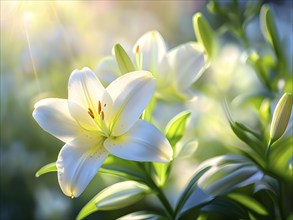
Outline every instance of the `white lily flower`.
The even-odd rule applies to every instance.
[[[169,99],[174,97],[181,98],[186,98],[190,92],[189,89],[192,84],[199,78],[206,68],[207,66],[204,55],[204,48],[194,42],[189,42],[178,46],[169,51],[167,51],[166,43],[160,33],[156,31],[149,31],[138,39],[133,48],[134,57],[132,57],[135,62],[136,70],[145,70],[150,71],[157,80],[157,85],[156,94],[160,97]],[[97,68],[97,74],[102,77],[102,79],[109,83],[113,75],[109,76],[108,75],[109,70],[118,69],[117,62],[115,65],[115,58],[102,59]],[[106,66],[108,66],[108,71],[106,67]]]
[[[80,71],[75,69],[70,76],[68,90],[68,99],[58,99],[50,98],[44,99],[36,103],[33,116],[42,128],[65,143],[58,156],[56,164],[58,171],[58,178],[59,184],[64,194],[73,197],[78,197],[84,190],[91,180],[96,174],[99,168],[107,157],[109,152],[118,157],[129,160],[140,161],[167,162],[172,159],[173,153],[171,146],[165,137],[158,129],[148,122],[140,119],[139,118],[152,96],[156,86],[153,76],[148,71],[137,71],[126,74],[116,79],[105,89],[99,80],[89,68],[84,68]]]

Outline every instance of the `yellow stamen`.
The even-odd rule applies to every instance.
[[[136,50],[137,55],[139,52],[139,45],[137,45]]]
[[[92,108],[88,108],[88,113],[92,118],[93,120],[95,118],[94,115],[93,111],[90,109]]]
[[[101,112],[101,102],[99,100],[98,105],[98,114],[102,113]]]
[[[95,117],[95,116],[93,112],[90,108],[88,108],[88,112],[87,112],[92,118],[93,120]]]

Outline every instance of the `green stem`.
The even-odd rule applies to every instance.
[[[158,194],[156,194],[159,199],[164,207],[167,214],[170,219],[175,219],[174,215],[174,211],[171,205],[165,195],[161,188],[154,182],[152,178],[146,170],[143,163],[139,163],[139,165],[146,176],[147,180],[148,180],[147,183],[151,189],[155,189],[153,190]]]
[[[152,179],[153,187],[156,190],[157,194],[158,197],[165,208],[170,218],[170,219],[174,219],[174,211],[168,200],[163,192],[160,187],[157,186],[153,181]]]
[[[270,163],[269,158],[271,150],[271,147],[273,143],[271,139],[270,140],[267,147],[265,154],[266,164],[267,169],[269,169],[269,165]]]
[[[278,206],[280,214],[280,216],[281,220],[286,220],[285,210],[284,203],[285,205],[284,199],[286,198],[285,195],[284,183],[280,180],[279,181],[279,188],[280,186],[279,193],[279,199]]]

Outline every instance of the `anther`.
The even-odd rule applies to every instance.
[[[104,107],[106,107],[106,103],[105,102]]]
[[[101,112],[101,102],[99,100],[98,105],[98,114],[102,113]]]
[[[92,118],[93,119],[94,119],[94,115],[92,110],[89,108],[88,109],[88,113]]]
[[[104,112],[102,110],[101,115],[102,120],[104,120]]]
[[[139,52],[139,48],[140,50],[139,45],[137,45],[136,50],[137,55]]]

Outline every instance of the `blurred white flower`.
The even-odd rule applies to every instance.
[[[72,197],[78,197],[96,174],[109,152],[116,156],[125,159],[139,161],[167,162],[172,159],[173,151],[168,141],[158,129],[148,122],[143,120],[138,119],[150,100],[155,89],[156,84],[154,79],[150,73],[145,71],[137,71],[126,74],[116,79],[105,89],[93,72],[89,68],[84,68],[80,71],[76,70],[72,72],[69,80],[68,93],[68,99],[56,99],[50,98],[41,100],[35,104],[35,109],[32,115],[43,129],[56,137],[66,143],[61,150],[56,163],[58,171],[58,180],[63,193]]]
[[[189,93],[190,93],[189,88],[201,75],[207,66],[205,62],[204,50],[201,46],[194,42],[189,42],[178,46],[169,51],[167,51],[166,43],[160,33],[156,31],[149,31],[138,39],[133,48],[133,57],[131,57],[135,64],[136,70],[145,70],[150,71],[157,80],[157,85],[156,94],[161,98],[169,100],[176,98],[182,99],[188,97]],[[110,83],[116,76],[121,74],[118,68],[114,57],[108,57],[101,60],[97,67],[97,73],[105,82]],[[113,69],[118,70],[114,72],[117,75],[113,74]]]

